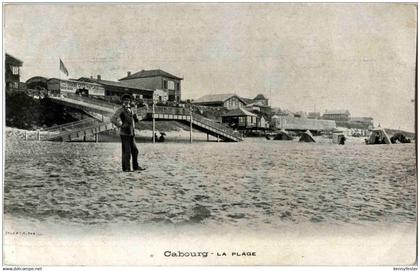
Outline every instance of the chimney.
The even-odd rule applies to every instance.
[[[93,79],[93,76],[91,74],[90,79]]]
[[[128,77],[132,74],[131,73],[129,70],[127,73],[127,77]]]
[[[101,75],[97,75],[97,80],[101,80]]]

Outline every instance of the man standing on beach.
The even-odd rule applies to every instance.
[[[132,158],[133,171],[140,171],[145,169],[140,167],[138,163],[138,150],[135,141],[135,122],[139,121],[136,113],[137,109],[135,105],[134,108],[131,108],[132,96],[128,94],[124,94],[121,99],[122,101],[122,107],[118,109],[112,117],[111,122],[118,127],[119,127],[122,146],[122,170],[125,172],[130,171],[130,158]]]

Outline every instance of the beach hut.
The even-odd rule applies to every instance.
[[[293,137],[286,132],[285,130],[282,130],[276,134],[273,139],[274,140],[293,140]]]
[[[313,136],[309,130],[306,131],[306,132],[302,134],[299,140],[299,142],[315,142],[315,138],[314,140]]]
[[[366,144],[391,144],[391,141],[384,129],[380,128],[376,128],[372,130],[370,135],[368,139],[366,139]]]

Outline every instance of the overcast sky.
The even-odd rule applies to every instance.
[[[128,71],[134,72],[144,69],[160,69],[184,78],[182,85],[182,99],[195,98],[212,93],[235,93],[245,97],[255,97],[259,92],[272,99],[270,105],[294,111],[324,111],[328,109],[348,109],[353,116],[371,116],[384,127],[397,128],[414,131],[414,104],[411,100],[415,98],[416,16],[416,4],[296,4],[282,3],[260,4],[176,4],[99,5],[6,5],[5,10],[5,24],[4,41],[5,51],[24,61],[22,72],[23,82],[33,76],[59,77],[59,57],[63,60],[72,78],[101,74],[103,79],[116,80],[125,76]]]

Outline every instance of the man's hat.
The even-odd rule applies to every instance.
[[[126,99],[132,100],[133,99],[132,95],[128,94],[123,94],[121,97],[121,101],[125,100]]]

